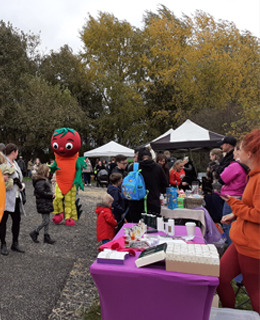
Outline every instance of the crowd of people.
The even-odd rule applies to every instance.
[[[200,183],[206,206],[214,222],[222,225],[226,236],[228,248],[221,259],[220,268],[220,283],[218,291],[223,307],[235,308],[235,295],[230,281],[239,276],[246,288],[250,297],[253,309],[260,314],[260,176],[260,130],[254,130],[241,141],[237,141],[233,136],[225,136],[219,144],[219,148],[212,149],[209,155],[210,161],[206,170],[206,175]],[[155,159],[148,148],[142,148],[136,153],[134,161],[138,162],[148,191],[147,204],[147,212],[160,215],[161,209],[159,195],[165,193],[166,188],[170,186],[185,190],[190,189],[194,181],[199,182],[194,164],[189,158],[181,159],[171,158],[169,152],[159,153]],[[144,201],[131,201],[120,198],[120,206],[119,204],[120,186],[126,174],[134,169],[131,164],[127,169],[127,158],[121,155],[113,161],[113,168],[109,175],[114,182],[114,174],[118,175],[117,185],[113,183],[113,187],[109,186],[107,192],[116,200],[112,202],[109,218],[106,223],[108,232],[103,234],[104,240],[98,236],[99,240],[106,242],[112,239],[111,231],[128,207],[129,212],[126,216],[126,222],[138,222],[144,209]],[[102,209],[98,214],[98,221],[102,217]],[[119,190],[116,197],[114,195],[115,189]],[[102,229],[104,231],[105,220],[103,220]],[[99,224],[97,224],[97,232],[99,235]],[[111,217],[115,218],[111,224]]]
[[[91,175],[93,175],[98,187],[103,185],[104,180],[107,189],[96,209],[97,217],[97,239],[104,244],[112,239],[122,220],[137,223],[141,218],[141,213],[145,211],[160,216],[161,210],[160,194],[166,194],[166,188],[171,186],[180,190],[191,190],[194,182],[199,183],[201,192],[204,196],[205,206],[214,222],[222,226],[226,236],[228,248],[221,259],[220,268],[220,283],[218,291],[223,307],[234,307],[235,297],[230,281],[240,274],[251,299],[253,309],[260,313],[260,200],[260,130],[256,129],[247,135],[242,141],[238,141],[232,136],[225,136],[219,144],[219,148],[212,149],[209,154],[209,163],[201,182],[198,178],[196,168],[192,160],[187,157],[183,159],[172,157],[169,151],[156,154],[148,147],[140,148],[135,152],[134,163],[138,163],[138,167],[142,175],[148,192],[145,202],[143,199],[132,201],[123,197],[121,187],[125,177],[135,169],[133,163],[129,163],[126,156],[119,154],[108,162],[97,159],[93,166],[88,158],[84,159],[88,167],[82,169],[82,177],[85,186],[91,186]],[[44,242],[51,244],[55,242],[49,235],[50,214],[53,210],[53,203],[54,194],[49,181],[49,167],[42,164],[38,158],[29,160],[26,167],[22,157],[16,162],[18,154],[18,147],[12,143],[2,148],[0,155],[0,168],[4,176],[6,187],[6,204],[4,214],[0,224],[1,254],[8,255],[5,237],[7,220],[10,214],[12,221],[12,228],[13,240],[11,249],[20,253],[24,252],[18,244],[21,214],[24,212],[22,194],[24,186],[22,182],[25,174],[33,178],[38,213],[42,215],[42,221],[30,234],[33,241],[38,242],[37,238],[41,229],[44,229]]]

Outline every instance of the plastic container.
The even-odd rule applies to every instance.
[[[177,189],[173,187],[169,188],[167,188],[166,192],[167,198],[167,202],[169,210],[170,209],[176,209],[177,207],[177,198],[178,194],[177,193]]]
[[[177,207],[180,208],[184,208],[184,198],[178,197],[177,200]]]
[[[175,232],[175,226],[174,221],[173,219],[169,219],[168,222],[167,228],[168,232],[167,232],[169,236],[174,236]]]
[[[160,196],[160,202],[162,208],[164,205],[164,197],[162,193]]]
[[[259,320],[260,318],[259,314],[257,312],[251,311],[234,309],[226,308],[211,308],[211,311],[209,320]]]

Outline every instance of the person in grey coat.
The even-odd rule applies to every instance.
[[[18,155],[18,147],[14,144],[10,143],[4,148],[3,153],[5,154],[7,162],[10,168],[13,167],[16,169],[15,173],[11,177],[14,182],[13,188],[7,191],[6,192],[6,201],[4,213],[0,225],[1,254],[8,255],[9,253],[6,246],[6,225],[9,215],[11,216],[12,220],[12,230],[13,240],[11,250],[21,253],[25,253],[19,246],[18,241],[20,229],[21,214],[25,214],[20,191],[25,187],[22,184],[23,176],[19,166],[15,160]]]

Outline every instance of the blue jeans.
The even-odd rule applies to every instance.
[[[231,224],[223,224],[223,229],[225,233],[227,239],[228,247],[232,242],[232,241],[229,236],[229,233],[231,228]],[[223,207],[222,216],[224,216],[228,214],[232,213],[232,209],[231,208],[227,203],[226,200]],[[240,199],[241,199],[241,197],[237,198]]]
[[[111,241],[108,239],[104,239],[103,241],[102,239],[102,244],[105,244]]]

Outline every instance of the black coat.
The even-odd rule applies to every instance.
[[[232,151],[229,151],[221,161],[219,165],[215,169],[216,172],[219,177],[219,181],[221,184],[225,184],[221,178],[220,179],[220,175],[224,170],[224,169],[230,165],[230,163],[234,161],[234,157],[233,152],[235,150],[230,150]]]
[[[47,178],[42,178],[40,179],[33,179],[34,193],[35,197],[36,195],[36,200],[37,212],[43,214],[50,213],[54,211],[53,204],[53,194],[52,190],[51,185]]]
[[[166,187],[168,187],[166,176],[161,166],[157,163],[152,160],[144,160],[139,163],[139,169],[142,169],[141,173],[144,179],[146,188],[149,191],[147,199],[147,211],[150,213],[155,213],[159,214],[161,211],[160,194],[164,192]],[[131,216],[133,222],[138,222],[141,217],[141,213],[144,212],[144,199],[137,201],[129,201],[129,213]]]
[[[197,178],[197,174],[196,170],[192,161],[188,161],[184,166],[185,175],[183,179],[182,178],[182,182],[187,182],[191,187],[192,181],[198,181]]]

